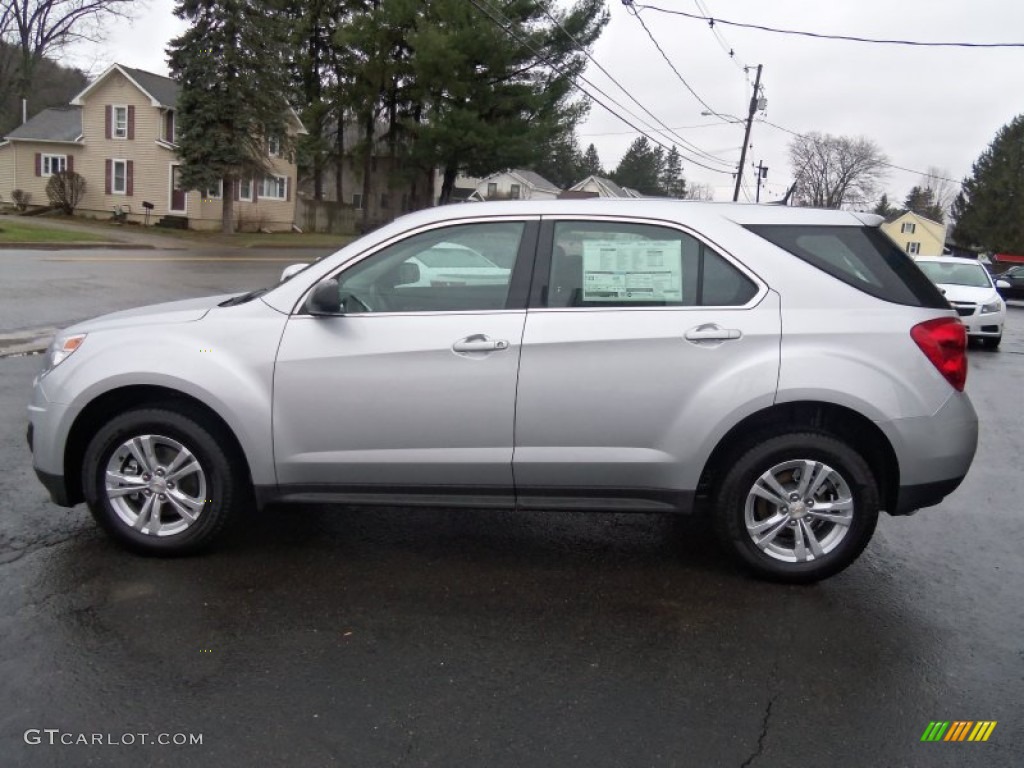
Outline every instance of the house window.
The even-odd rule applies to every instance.
[[[252,201],[252,196],[253,188],[251,179],[247,178],[239,180],[239,200]]]
[[[487,184],[487,194],[488,198],[494,198],[497,194],[497,183],[492,182]]]
[[[285,200],[287,191],[287,177],[277,175],[264,177],[259,188],[259,196],[264,199]]]
[[[916,230],[916,223],[904,222],[901,226],[901,233],[906,234],[914,234]]]
[[[113,106],[113,136],[116,138],[127,138],[128,132],[128,106]]]
[[[175,143],[175,114],[173,110],[169,110],[166,114],[165,121],[165,140],[169,143]]]
[[[520,184],[511,184],[510,195],[512,199],[520,199]]]
[[[111,190],[113,194],[127,194],[127,160],[112,160]]]
[[[222,199],[223,180],[220,180],[215,187],[206,189],[203,195],[204,199],[213,200]]]
[[[911,255],[915,255],[919,254],[920,250],[920,242],[908,242],[906,248],[907,253]]]
[[[362,195],[358,193],[354,193],[352,197],[352,204],[355,209],[362,209]]]
[[[267,139],[268,156],[275,157],[280,156],[280,151],[281,149],[279,136],[269,136]]]
[[[67,169],[67,155],[48,155],[44,154],[41,158],[41,176],[49,176]]]
[[[380,200],[380,205],[383,210],[389,207],[389,197],[387,193],[381,193]]]

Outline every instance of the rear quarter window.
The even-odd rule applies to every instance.
[[[874,297],[897,304],[947,310],[950,306],[939,290],[924,274],[914,261],[877,228],[866,227],[785,225],[747,225],[747,229],[837,279]]]

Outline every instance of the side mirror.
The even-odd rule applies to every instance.
[[[996,279],[995,285],[998,290],[1000,288],[1005,289],[1012,287],[1009,281],[1002,279]]]
[[[307,310],[313,315],[336,315],[342,313],[339,285],[336,279],[326,279],[317,284],[312,291],[306,304]]]
[[[419,282],[420,278],[420,271],[417,264],[408,262],[403,262],[398,268],[396,285],[404,285]]]
[[[298,263],[287,266],[282,272],[280,280],[283,283],[299,272],[306,268],[307,264],[301,263]]]

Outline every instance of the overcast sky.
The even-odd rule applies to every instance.
[[[737,64],[764,65],[762,80],[768,108],[758,116],[796,132],[816,131],[869,138],[880,146],[893,164],[922,171],[933,165],[948,170],[953,179],[963,178],[999,128],[1024,110],[1024,48],[1002,49],[923,48],[810,39],[716,24],[715,28],[736,55],[731,59],[706,23],[642,9],[642,17],[677,69],[704,101],[720,114],[745,118],[754,71],[747,77]],[[1024,42],[1024,3],[989,0],[948,0],[942,3],[923,0],[816,0],[645,0],[662,8],[701,13],[698,3],[714,18],[826,34],[942,42]],[[612,19],[594,50],[594,57],[645,107],[684,139],[735,167],[743,139],[742,125],[700,115],[704,108],[676,77],[637,21],[618,0],[607,3]],[[79,52],[75,62],[101,71],[111,60],[166,75],[166,45],[186,27],[173,16],[171,0],[150,0],[134,22],[114,22],[108,27],[108,44]],[[745,174],[753,195],[751,164],[762,160],[770,172],[761,200],[779,198],[791,180],[787,149],[791,135],[755,121]],[[637,133],[596,104],[579,131],[582,146],[593,141],[606,168],[613,168]],[[684,160],[687,180],[713,185],[717,201],[731,199],[733,181],[729,173],[713,173]],[[630,111],[661,127],[591,64],[585,76]],[[918,176],[892,169],[884,185],[892,200],[902,200]],[[676,136],[664,135],[664,144],[681,144]]]

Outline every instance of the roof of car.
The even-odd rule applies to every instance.
[[[963,264],[983,266],[977,259],[948,256],[923,256],[915,259],[918,262],[932,262],[958,264]]]
[[[473,217],[529,215],[538,216],[593,216],[610,215],[697,223],[709,219],[727,219],[741,225],[784,225],[793,224],[831,226],[876,226],[882,222],[882,217],[869,213],[746,203],[710,202],[655,198],[618,199],[612,198],[590,198],[583,200],[549,200],[495,201],[455,204],[427,209],[408,214],[397,220],[406,226],[432,222]]]

